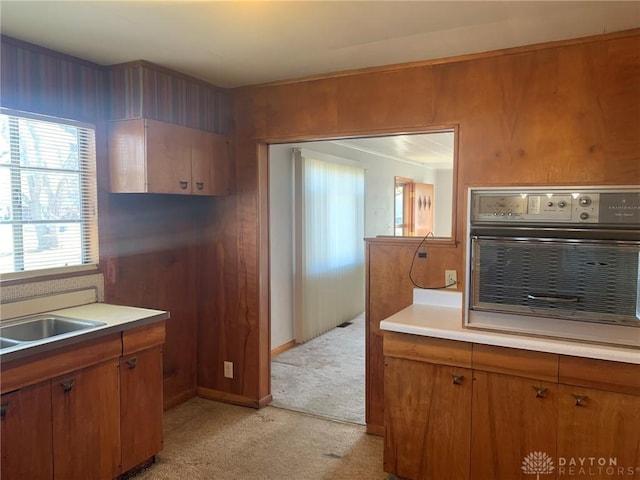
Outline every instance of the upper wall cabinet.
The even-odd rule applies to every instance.
[[[144,118],[110,121],[109,143],[110,191],[116,193],[154,193],[204,195],[223,195],[229,193],[231,182],[226,137],[209,132]]]

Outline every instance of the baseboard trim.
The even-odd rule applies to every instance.
[[[253,408],[261,408],[271,403],[272,399],[271,393],[257,400],[251,398],[207,388],[203,387],[197,387],[197,396],[207,399]]]
[[[165,398],[163,402],[163,408],[165,411],[170,409],[191,399],[197,396],[197,389],[194,388],[180,393],[170,398]]]
[[[276,356],[296,346],[296,344],[295,340],[292,340],[288,342],[278,347],[277,347],[271,351],[271,357],[272,359]]]
[[[384,426],[366,424],[366,433],[377,436],[384,437]]]

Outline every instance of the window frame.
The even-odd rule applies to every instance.
[[[82,259],[88,259],[88,262],[71,265],[0,273],[0,283],[6,283],[24,280],[39,280],[43,277],[62,276],[72,276],[76,274],[89,274],[98,272],[100,267],[98,206],[97,161],[97,147],[96,142],[97,128],[95,124],[72,119],[0,107],[0,114],[7,116],[52,123],[60,125],[65,125],[92,131],[92,137],[87,144],[93,147],[88,156],[81,156],[89,161],[90,168],[80,168],[80,191],[88,190],[90,192],[82,195],[83,210],[87,208],[92,209],[92,213],[83,212],[79,224],[87,238],[86,242],[81,240]],[[85,201],[87,197],[90,201]]]

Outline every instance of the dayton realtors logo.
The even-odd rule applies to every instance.
[[[551,474],[555,468],[551,457],[547,454],[543,452],[532,452],[524,458],[522,467],[522,469],[525,474],[536,474],[536,480],[540,480],[540,474],[544,475]]]
[[[640,473],[640,467],[620,466],[616,457],[559,457],[557,472],[558,478],[577,475],[584,476],[593,476],[597,478],[602,475],[613,476],[633,476],[637,473]],[[536,480],[540,480],[540,475],[548,475],[553,473],[556,469],[552,457],[544,452],[530,452],[523,460],[521,468],[524,474],[536,475]]]

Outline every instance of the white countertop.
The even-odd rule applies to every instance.
[[[101,303],[91,303],[83,305],[45,312],[30,316],[53,315],[80,320],[90,320],[104,323],[104,325],[93,327],[89,329],[59,335],[42,340],[25,342],[0,350],[0,360],[4,362],[26,357],[35,354],[74,344],[116,332],[120,332],[170,318],[169,313],[165,311],[142,308]],[[29,317],[16,318],[2,323],[2,327],[25,321]]]
[[[629,363],[640,364],[640,350],[631,347],[615,346],[554,338],[498,332],[464,327],[461,303],[461,297],[445,296],[447,292],[434,292],[430,298],[422,298],[418,301],[430,303],[415,303],[379,323],[382,330],[461,341],[559,354]]]

